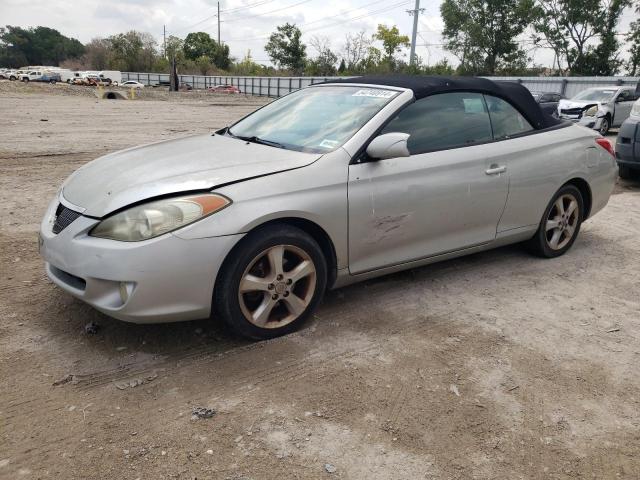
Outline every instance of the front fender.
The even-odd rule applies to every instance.
[[[338,149],[312,164],[305,167],[232,184],[214,191],[230,198],[234,203],[221,211],[173,233],[181,238],[190,239],[231,235],[246,233],[265,223],[282,218],[298,218],[310,221],[322,228],[330,238],[334,246],[339,269],[347,265],[347,235],[348,219],[347,186],[349,156],[343,149]]]

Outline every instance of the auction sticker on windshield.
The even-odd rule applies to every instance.
[[[398,92],[389,90],[375,89],[360,89],[351,96],[369,97],[382,98],[391,98]]]

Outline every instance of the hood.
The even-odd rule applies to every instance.
[[[84,208],[84,215],[101,217],[113,211],[142,200],[168,194],[211,189],[219,185],[268,174],[280,172],[308,165],[317,160],[322,155],[291,151],[243,141],[235,138],[211,134],[166,141],[128,149],[103,156],[81,167],[64,182],[62,196],[74,205]]]
[[[599,102],[591,100],[572,100],[562,99],[559,103],[560,107],[569,109],[576,108],[584,108],[590,106],[596,105],[601,106],[603,102]]]

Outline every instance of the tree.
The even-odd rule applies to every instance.
[[[534,17],[534,7],[533,0],[444,0],[440,7],[444,25],[443,36],[446,49],[458,57],[461,61],[460,68],[461,73],[474,75],[483,74],[491,75],[514,64],[526,63],[526,53],[519,45],[517,37],[523,33]]]
[[[629,58],[626,67],[630,76],[636,76],[640,68],[640,20],[636,20],[630,24],[629,32],[626,38],[629,45],[628,54],[629,52]],[[634,11],[640,15],[640,1],[638,1]]]
[[[239,75],[257,75],[261,74],[263,69],[262,66],[253,61],[253,58],[249,49],[244,58],[239,62],[233,65],[233,72]]]
[[[329,37],[324,37],[314,36],[310,41],[310,45],[315,49],[318,55],[307,63],[306,72],[310,75],[326,76],[335,75],[336,71],[335,64],[337,63],[338,59],[337,55],[332,52]]]
[[[382,24],[378,24],[377,31],[374,35],[374,39],[381,41],[383,45],[383,50],[386,54],[386,60],[393,69],[396,60],[395,58],[395,54],[401,51],[402,47],[407,47],[410,45],[408,36],[404,35],[400,35],[399,30],[396,26],[390,28]]]
[[[273,63],[277,65],[281,68],[283,67],[291,70],[295,73],[301,73],[304,68],[306,61],[306,47],[301,40],[301,30],[294,24],[286,24],[278,26],[276,31],[270,35],[269,40],[264,48]]]
[[[345,69],[351,72],[358,72],[362,65],[363,60],[366,58],[372,43],[371,38],[367,36],[364,30],[354,34],[348,33],[345,37],[345,43],[343,49],[342,57],[345,62]]]
[[[536,18],[534,28],[538,36],[533,39],[539,45],[553,49],[556,56],[559,70],[564,73],[569,72],[574,75],[612,75],[621,65],[617,55],[618,47],[615,30],[621,14],[625,7],[630,4],[630,0],[536,0]],[[595,46],[594,43],[599,37],[600,43]]]
[[[339,67],[338,68],[338,72],[339,74],[343,74],[346,70],[346,64],[344,59],[343,57],[340,61]]]
[[[132,31],[111,36],[107,38],[110,47],[109,62],[109,68],[125,71],[147,71],[152,70],[155,64],[157,56],[157,43],[151,34],[132,30]]]
[[[229,47],[223,44],[219,44],[205,32],[197,32],[193,33],[189,33],[185,39],[183,45],[183,49],[186,59],[195,61],[202,57],[206,57],[217,67],[225,70],[229,68],[231,61],[229,54]]]
[[[185,59],[184,46],[184,40],[176,36],[171,35],[166,39],[165,48],[165,58],[170,59],[176,58],[179,63]]]
[[[12,67],[18,67],[26,64],[33,65],[58,65],[65,60],[80,57],[84,52],[84,46],[78,40],[64,36],[57,30],[42,26],[26,29],[8,25],[0,30],[0,65]]]

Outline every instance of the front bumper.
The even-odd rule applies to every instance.
[[[40,252],[45,261],[47,275],[59,287],[111,317],[135,323],[155,323],[206,318],[210,316],[213,288],[218,271],[227,255],[242,235],[235,235],[187,240],[170,233],[146,241],[136,242],[122,242],[92,237],[87,234],[99,221],[88,217],[80,216],[57,235],[52,232],[53,217],[58,203],[57,198],[49,208],[40,228]]]
[[[601,126],[603,117],[587,117],[583,116],[579,118],[574,118],[566,115],[562,115],[558,117],[564,120],[568,120],[578,125],[595,130],[599,130]]]

